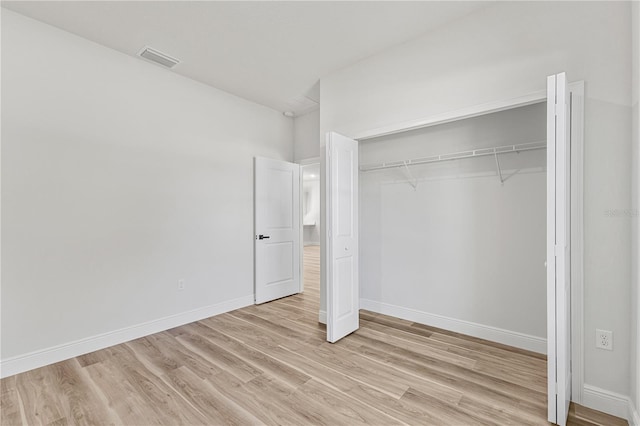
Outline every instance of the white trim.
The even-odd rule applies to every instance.
[[[564,309],[566,305],[558,302],[558,294],[565,295],[565,291],[558,291],[557,281],[559,276],[564,289],[564,249],[558,254],[558,235],[564,240],[564,234],[557,232],[559,227],[564,225],[565,216],[558,213],[558,208],[562,206],[564,199],[558,204],[558,172],[560,172],[560,186],[564,185],[564,165],[561,160],[558,167],[556,160],[560,151],[564,152],[564,141],[562,132],[557,132],[559,126],[564,127],[565,119],[565,110],[564,87],[561,100],[558,95],[558,75],[549,75],[547,79],[547,104],[546,108],[547,146],[546,213],[546,297],[547,313],[546,317],[548,345],[547,352],[547,419],[549,423],[565,426],[564,410],[558,408],[560,403],[565,404],[564,395],[565,391],[564,380],[566,370],[557,368],[558,362],[561,358],[561,352],[567,340],[558,340],[558,333],[562,331],[565,319],[564,315],[559,316],[557,308]],[[558,376],[562,379],[562,383],[558,384]],[[562,255],[562,260],[558,261],[558,255]],[[558,102],[564,107],[559,110]],[[560,133],[560,141],[558,141],[558,133]]]
[[[631,423],[631,416],[632,404],[630,400],[627,396],[613,392],[587,384],[584,384],[583,393],[583,406],[612,415],[618,417],[626,419]]]
[[[326,310],[320,310],[319,312],[319,316],[318,321],[321,323],[326,325],[327,321],[327,314]]]
[[[0,361],[0,377],[3,378],[85,354],[173,328],[254,304],[254,294],[173,315],[132,326],[86,338],[6,359]]]
[[[548,93],[544,90],[515,98],[476,105],[424,118],[412,120],[381,127],[358,134],[353,138],[359,141],[408,131],[447,123],[451,122],[506,110],[538,103],[546,101]]]
[[[299,286],[299,293],[304,293],[304,246],[304,225],[303,221],[304,217],[303,195],[303,189],[304,181],[302,167],[303,166],[299,165],[299,195],[298,199],[299,207],[299,222],[300,226],[299,239],[299,246],[300,250],[299,257],[299,269],[300,273]],[[255,275],[255,261],[254,259],[254,277]],[[255,284],[254,285],[254,293],[255,291]]]
[[[571,255],[571,339],[572,401],[582,405],[584,382],[584,182],[584,97],[585,85],[583,80],[569,85],[572,105],[571,119]]]
[[[547,346],[546,339],[544,338],[467,321],[430,313],[413,309],[367,299],[360,299],[360,308],[363,309],[427,325],[452,331],[504,344],[515,347],[540,353],[546,353]]]
[[[627,420],[628,420],[630,426],[640,426],[640,414],[636,408],[631,400],[632,399],[629,399],[628,410],[628,416]]]

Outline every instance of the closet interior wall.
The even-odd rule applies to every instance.
[[[400,168],[360,172],[360,267],[362,308],[392,312],[410,312],[413,318],[437,318],[492,328],[533,337],[540,341],[546,338],[546,149],[499,155],[504,183],[499,182],[494,156],[454,160]],[[546,141],[546,103],[540,103],[478,117],[363,141],[359,145],[360,165],[410,159],[482,148]]]

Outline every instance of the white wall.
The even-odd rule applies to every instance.
[[[9,11],[2,10],[2,360],[210,306],[253,303],[253,206],[252,159],[255,155],[292,161],[292,122],[280,113],[177,75],[165,69],[122,54]],[[177,292],[177,280],[185,279],[187,289]]]
[[[320,146],[319,135],[319,121],[320,115],[319,108],[303,115],[295,117],[293,126],[294,138],[294,161],[297,162],[308,159],[320,157],[319,150]]]
[[[585,378],[587,384],[628,396],[630,383],[629,359],[630,343],[631,219],[627,217],[606,217],[606,210],[629,208],[631,180],[631,124],[630,117],[631,65],[630,2],[501,2],[470,15],[422,37],[366,59],[321,79],[321,135],[330,129],[351,136],[382,126],[430,116],[488,102],[513,98],[545,89],[547,75],[566,70],[571,81],[586,80],[585,121]],[[612,352],[595,349],[595,328],[613,330],[615,344]]]
[[[499,156],[506,181],[502,185],[498,179],[494,157],[485,157],[410,167],[411,175],[418,180],[415,191],[409,184],[403,168],[360,173],[360,221],[361,297],[366,303],[386,304],[536,337],[543,352],[546,333],[546,197],[545,150]],[[546,137],[546,103],[367,141],[360,143],[360,164],[416,158],[480,148],[543,141]]]

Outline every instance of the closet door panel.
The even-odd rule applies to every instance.
[[[548,360],[548,421],[562,426],[566,424],[571,396],[571,369],[570,356],[571,352],[570,331],[571,327],[570,292],[571,285],[570,266],[570,149],[569,122],[570,112],[569,91],[565,72],[548,77],[547,122],[547,258]]]
[[[333,343],[359,328],[359,288],[358,265],[358,142],[332,132],[327,135],[326,159],[327,193],[327,245],[328,251],[327,274],[327,340]]]

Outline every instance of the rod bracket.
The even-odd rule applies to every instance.
[[[504,183],[504,181],[501,169],[500,163],[498,158],[498,154],[496,150],[494,150],[494,157],[495,159],[498,176],[501,184],[502,186]]]
[[[404,170],[407,176],[408,182],[412,187],[414,191],[418,188],[417,187],[418,180],[414,177],[409,168],[406,160],[403,161]]]

